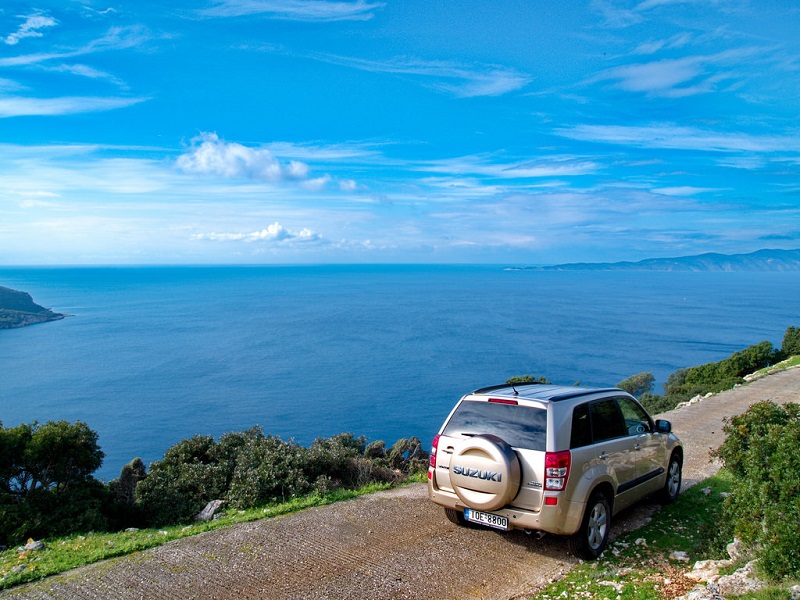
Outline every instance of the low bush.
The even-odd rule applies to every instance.
[[[199,512],[210,499],[223,498],[228,488],[230,475],[228,462],[219,459],[217,445],[211,436],[194,436],[175,445],[166,451],[163,459],[152,464],[146,477],[137,484],[135,491],[136,505],[141,509],[146,523],[155,527],[182,522]]]
[[[716,453],[738,482],[724,505],[724,520],[732,523],[734,531],[747,543],[756,546],[760,566],[768,576],[777,579],[800,578],[800,555],[797,551],[800,534],[800,454],[796,451],[800,444],[800,405],[792,403],[781,406],[765,401],[754,405],[745,413],[726,420],[724,431],[728,436]]]
[[[642,372],[628,378],[617,384],[619,388],[638,398],[644,395],[652,392],[655,380],[653,373],[649,372]]]
[[[696,395],[722,391],[731,388],[738,383],[742,383],[744,376],[779,361],[781,352],[774,349],[770,341],[764,341],[733,354],[728,358],[721,361],[683,369],[672,374],[665,385],[665,395],[669,398],[679,401],[685,401]]]
[[[744,377],[759,370],[777,363],[791,356],[800,354],[800,328],[790,327],[785,332],[781,349],[775,349],[770,341],[763,341],[742,350],[721,361],[680,369],[670,374],[664,386],[664,396],[652,393],[652,373],[639,373],[619,383],[619,387],[638,397],[643,406],[652,414],[656,414],[674,409],[679,403],[688,401],[695,396],[724,391],[744,382]]]
[[[792,326],[787,329],[782,342],[781,351],[784,359],[788,358],[795,355],[800,355],[800,327],[796,327]]]
[[[401,439],[387,453],[384,442],[367,443],[366,438],[345,432],[328,438],[318,438],[307,448],[292,441],[284,441],[274,435],[265,435],[259,426],[249,430],[224,434],[217,443],[209,436],[198,436],[178,443],[166,452],[163,459],[152,464],[149,472],[135,487],[135,507],[146,525],[154,527],[190,521],[210,500],[223,499],[229,506],[239,509],[247,509],[275,502],[283,502],[313,492],[325,494],[338,489],[355,489],[371,483],[397,483],[409,474],[427,468],[428,455],[417,438]]]
[[[260,428],[253,428],[248,433],[248,439],[239,449],[232,461],[227,463],[233,467],[229,487],[216,497],[224,499],[233,507],[245,509],[276,501],[284,502],[291,498],[310,492],[312,487],[306,470],[308,450],[292,441],[284,441],[274,435],[264,435]],[[205,501],[211,501],[214,497],[206,496]]]

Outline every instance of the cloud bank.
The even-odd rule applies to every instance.
[[[192,238],[197,240],[220,241],[269,242],[288,244],[302,244],[312,242],[317,242],[321,240],[320,236],[307,228],[303,228],[299,232],[293,233],[288,230],[278,222],[276,222],[263,229],[256,231],[244,233],[204,233],[192,235]]]

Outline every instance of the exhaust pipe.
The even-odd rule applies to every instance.
[[[546,532],[540,530],[536,530],[526,529],[524,531],[526,535],[530,535],[534,536],[537,540],[540,540],[544,538],[547,534]]]

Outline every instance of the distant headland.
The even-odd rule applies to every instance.
[[[21,327],[38,323],[62,319],[68,315],[57,313],[36,304],[28,293],[0,286],[0,329],[7,329]]]
[[[636,262],[592,263],[572,263],[547,266],[510,268],[509,270],[568,271],[714,271],[723,272],[746,271],[800,271],[800,249],[790,250],[763,249],[747,254],[735,254],[731,255],[711,253],[672,258],[652,258]]]

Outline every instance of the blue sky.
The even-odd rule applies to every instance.
[[[800,5],[794,0],[577,0],[573,2],[465,0],[188,0],[130,1],[47,0],[31,3],[5,0],[0,7],[0,264],[299,263],[402,262],[540,264],[580,261],[632,260],[709,252],[740,253],[765,248],[800,248]]]

